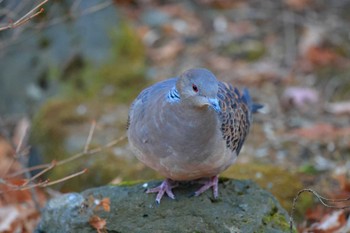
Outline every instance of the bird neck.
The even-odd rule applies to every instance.
[[[199,107],[194,105],[190,102],[181,102],[179,105],[179,117],[183,119],[186,123],[186,120],[190,125],[197,126],[207,127],[211,127],[216,124],[215,123],[218,119],[217,113],[212,109],[208,108],[208,106]]]

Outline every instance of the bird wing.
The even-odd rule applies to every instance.
[[[221,109],[219,113],[219,117],[221,121],[221,128],[222,134],[228,148],[237,153],[238,156],[249,130],[251,122],[251,109],[253,105],[250,98],[249,93],[246,89],[241,93],[237,88],[233,88],[230,84],[223,82],[219,82],[218,98]]]
[[[127,127],[125,128],[129,129],[131,119],[131,115],[133,114],[135,108],[137,107],[139,111],[139,116],[143,116],[144,115],[144,111],[147,109],[150,98],[156,99],[156,96],[164,94],[163,92],[167,92],[175,85],[177,78],[171,78],[155,84],[143,90],[137,97],[132,104],[129,111],[127,122]]]

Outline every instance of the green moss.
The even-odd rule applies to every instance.
[[[349,77],[350,73],[350,69],[347,67],[338,67],[334,65],[333,66],[329,65],[330,66],[321,67],[316,70],[317,79],[316,82],[316,86],[320,91],[320,93],[329,93],[330,84],[331,85],[333,92],[331,92],[332,96],[331,97],[330,102],[337,101],[343,101],[350,98],[350,81]]]
[[[231,178],[242,179],[251,179],[258,183],[262,187],[270,191],[279,201],[284,208],[290,211],[292,206],[292,201],[297,192],[303,188],[303,186],[299,179],[297,175],[290,172],[274,166],[263,164],[235,164],[221,175]]]
[[[148,181],[142,180],[136,180],[132,181],[124,181],[118,184],[117,186],[131,186],[147,182]]]
[[[115,108],[118,103],[124,103],[129,104],[147,84],[145,76],[146,62],[144,45],[135,31],[126,21],[119,25],[118,29],[110,33],[112,44],[109,60],[98,65],[93,65],[82,57],[78,55],[70,60],[64,69],[50,68],[47,73],[47,78],[58,84],[58,94],[43,105],[34,118],[32,144],[39,145],[46,162],[64,159],[77,152],[67,151],[67,138],[72,135],[77,137],[79,143],[80,137],[79,133],[70,133],[75,130],[86,129],[90,124],[90,119],[98,119],[111,109]],[[88,167],[88,172],[67,182],[58,185],[60,190],[73,191],[78,191],[83,189],[108,183],[114,178],[119,176],[124,180],[136,180],[156,177],[153,172],[136,162],[129,159],[117,157],[111,153],[105,152],[96,155],[90,155],[55,168],[49,175],[50,180],[58,179]],[[77,109],[82,103],[91,110],[82,115],[78,115]]]
[[[315,167],[314,165],[310,164],[305,164],[301,166],[300,166],[298,170],[299,170],[299,172],[312,175],[318,174],[319,172]]]
[[[289,232],[289,228],[290,229],[289,223],[284,215],[280,213],[278,213],[278,208],[276,207],[271,209],[271,212],[263,217],[262,221],[264,225],[268,225],[276,229],[279,229],[283,231],[284,232]],[[295,228],[292,232],[296,232]]]
[[[64,79],[64,84],[61,91],[67,93],[73,97],[82,96],[84,99],[95,98],[117,102],[129,102],[148,84],[145,77],[146,63],[145,49],[141,40],[134,30],[127,22],[123,22],[116,31],[111,32],[112,49],[109,60],[98,66],[91,65],[89,61],[81,61],[79,58],[73,59],[62,74],[62,79]],[[106,91],[108,89],[113,91]]]
[[[47,155],[49,162],[54,159],[57,160],[65,158],[67,154],[64,150],[62,145],[65,137],[66,137],[68,125],[78,123],[87,120],[85,116],[78,115],[75,109],[76,109],[77,104],[74,100],[70,100],[60,99],[56,98],[49,101],[41,108],[33,120],[33,128],[31,138],[33,144],[38,144],[42,146],[43,154]]]
[[[264,46],[260,41],[252,40],[245,40],[239,43],[237,42],[233,42],[223,48],[223,52],[227,55],[235,57],[238,57],[242,59],[246,59],[247,61],[252,62],[257,60],[264,56],[266,52],[266,48]]]

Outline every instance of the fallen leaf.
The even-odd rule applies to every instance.
[[[26,179],[14,178],[12,179],[7,179],[6,178],[5,183],[0,184],[0,189],[2,197],[0,200],[0,206],[5,205],[11,204],[24,203],[32,200],[31,194],[29,190],[15,190],[16,187],[20,187],[22,185],[26,182]]]
[[[101,205],[106,212],[109,212],[110,210],[110,199],[108,198],[103,198],[101,201]]]
[[[300,138],[300,137],[311,140],[320,141],[327,141],[327,142],[346,137],[350,137],[350,127],[346,128],[340,128],[336,127],[331,124],[327,123],[317,123],[311,126],[297,129],[291,131],[291,134]]]
[[[221,71],[228,71],[232,69],[232,62],[231,58],[217,55],[213,54],[206,58],[206,61],[209,67],[215,67],[216,70]]]
[[[346,192],[350,194],[350,180],[346,173],[341,173],[343,174],[339,174],[336,176],[335,177],[339,183],[340,187],[341,190]]]
[[[9,174],[20,170],[22,168],[20,163],[14,159],[14,150],[9,142],[4,138],[0,136],[0,176],[2,177],[6,175],[5,173]]]
[[[317,232],[332,233],[349,232],[349,226],[347,226],[348,217],[346,216],[346,212],[343,210],[336,210],[324,216],[321,220],[322,221],[312,224],[311,227],[305,232]]]
[[[300,55],[303,57],[307,56],[308,51],[312,48],[318,47],[322,44],[325,33],[325,28],[319,25],[311,24],[312,25],[306,24],[302,33],[298,47]]]
[[[90,218],[89,223],[93,228],[97,230],[98,233],[100,233],[104,231],[105,229],[106,224],[106,220],[99,217],[100,216],[94,215]]]
[[[309,62],[313,65],[320,66],[324,66],[332,64],[335,64],[339,59],[339,55],[329,48],[319,47],[321,46],[317,46],[315,47],[311,47],[307,52],[306,57]]]
[[[200,4],[208,5],[215,8],[222,9],[229,9],[238,7],[242,5],[246,4],[246,2],[241,0],[198,0],[196,1]]]
[[[295,107],[300,110],[304,110],[309,104],[315,104],[319,102],[319,96],[318,92],[314,89],[305,87],[288,87],[284,92],[282,95],[281,101],[282,105],[284,108]]]
[[[150,52],[150,56],[154,61],[158,62],[162,62],[167,61],[173,59],[177,56],[178,56],[181,51],[183,50],[184,46],[182,41],[177,39],[174,39],[163,46],[158,48],[151,49]]]
[[[347,102],[338,102],[326,104],[325,109],[327,111],[333,114],[340,115],[346,114],[350,114],[350,101],[345,101]]]
[[[321,221],[321,220],[326,214],[330,212],[330,210],[321,205],[317,205],[316,207],[308,209],[307,210],[305,214],[305,216],[308,221],[317,222]]]
[[[11,229],[11,225],[13,225],[13,224],[19,216],[20,215],[16,207],[14,206],[8,206],[0,208],[0,232],[10,231]]]
[[[285,0],[285,3],[291,8],[298,11],[304,10],[305,8],[311,5],[312,1],[313,0]]]

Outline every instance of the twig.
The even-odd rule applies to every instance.
[[[86,155],[90,155],[95,154],[103,150],[111,147],[126,139],[126,135],[124,135],[119,138],[112,141],[100,147],[99,147],[92,149],[89,150],[85,152],[81,152],[74,155],[66,159],[56,162],[56,167],[67,163],[77,159],[81,157]],[[18,176],[26,172],[36,170],[50,167],[51,163],[46,163],[48,164],[43,164],[24,169],[20,171],[12,173],[6,176],[6,178],[10,178]]]
[[[53,185],[58,183],[63,182],[67,180],[71,179],[75,177],[85,173],[85,171],[86,173],[88,169],[84,168],[86,169],[84,169],[81,171],[65,177],[58,180],[46,183],[47,184],[40,185],[40,187],[45,187]]]
[[[85,155],[90,155],[94,154],[103,150],[111,147],[117,144],[127,138],[126,137],[125,135],[115,140],[110,142],[103,146],[88,150],[86,153],[84,152],[79,153],[73,156],[66,159],[62,160],[58,162],[57,161],[57,166],[60,165],[70,162],[79,158]]]
[[[25,184],[27,183],[27,182],[19,186],[11,184],[2,179],[0,179],[0,183],[4,184],[12,189],[10,190],[4,191],[0,191],[0,194],[13,191],[21,191],[31,189],[38,187],[47,187],[55,184],[60,183],[86,173],[88,169],[83,169],[83,170],[70,175],[54,181],[49,182],[49,180],[46,180],[42,182],[30,185]]]
[[[96,125],[96,121],[93,121],[91,125],[89,133],[84,149],[84,153],[88,153],[87,152],[89,148],[89,146],[91,142],[92,138]]]
[[[26,172],[29,172],[41,169],[44,169],[49,167],[48,164],[41,164],[39,165],[33,166],[28,168],[24,168],[19,171],[15,172],[12,173],[6,176],[6,178],[12,178],[20,175]]]
[[[23,16],[19,19],[13,23],[11,23],[2,27],[0,27],[0,31],[6,30],[9,29],[18,27],[26,23],[33,18],[37,16],[43,12],[44,12],[44,9],[42,8],[41,7],[48,2],[48,0],[44,0],[44,1],[38,4],[38,5],[28,12]],[[38,12],[37,10],[40,8],[40,9]]]
[[[103,9],[113,4],[113,2],[111,1],[105,1],[101,3],[85,9],[83,11],[75,13],[71,12],[61,17],[56,18],[48,22],[44,27],[49,27],[68,20],[72,18],[78,18],[89,14],[94,13]],[[75,6],[74,8],[76,8]]]
[[[45,169],[41,171],[37,174],[26,181],[23,185],[24,186],[28,184],[36,179],[42,175],[56,166],[56,161],[52,161],[51,166],[50,166]]]
[[[44,24],[35,25],[33,29],[41,29],[50,27],[60,23],[62,23],[69,20],[73,18],[75,19],[86,15],[92,14],[110,6],[113,4],[113,1],[107,0],[103,2],[87,8],[83,10],[80,12],[72,12],[76,9],[78,5],[76,5],[82,1],[78,1],[74,3],[75,6],[71,8],[71,12],[70,12],[60,17],[54,18],[50,20]],[[9,46],[12,46],[21,42],[26,38],[19,38],[19,39],[7,41],[1,41],[0,39],[0,51]],[[6,29],[1,29],[4,30]]]
[[[350,201],[350,196],[349,198],[341,199],[332,199],[326,198],[322,196],[315,191],[311,189],[301,189],[294,198],[293,201],[292,209],[290,215],[289,224],[290,222],[290,232],[292,233],[293,231],[293,225],[294,221],[293,218],[296,206],[297,201],[302,193],[307,192],[312,193],[322,204],[323,205],[329,208],[340,209],[345,209],[350,208],[350,204],[349,206],[341,206],[331,205],[325,202],[339,203],[346,202]]]

